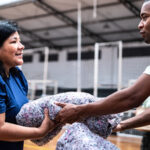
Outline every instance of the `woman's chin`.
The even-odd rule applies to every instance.
[[[23,65],[23,60],[20,60],[18,61],[16,66],[20,66]]]

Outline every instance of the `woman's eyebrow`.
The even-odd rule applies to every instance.
[[[18,40],[19,39],[20,41],[20,38],[16,37],[13,37],[10,39],[14,40]]]

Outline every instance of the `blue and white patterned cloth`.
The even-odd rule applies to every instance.
[[[106,144],[107,146],[107,150],[118,150],[113,144],[104,139],[108,137],[111,134],[113,127],[114,129],[121,120],[118,114],[113,114],[115,115],[107,115],[92,117],[87,118],[83,120],[79,123],[75,123],[70,126],[69,127],[65,133],[61,136],[56,149],[59,150],[79,150],[73,147],[75,147],[74,143],[76,143],[80,149],[81,150],[105,150]],[[43,97],[39,99],[28,103],[23,106],[20,111],[16,117],[17,123],[24,126],[35,127],[39,127],[42,122],[44,118],[44,108],[48,108],[49,110],[49,115],[51,120],[54,120],[57,114],[62,108],[54,104],[55,101],[76,104],[81,104],[90,103],[98,100],[98,98],[91,95],[87,93],[79,92],[69,92],[65,93],[58,94],[51,96]],[[40,146],[45,144],[49,142],[52,138],[58,134],[58,132],[62,129],[61,125],[56,128],[50,132],[44,137],[38,140],[31,140],[35,143]],[[90,145],[94,144],[97,149],[91,149]],[[81,140],[79,139],[85,139],[81,145],[82,142],[77,142]],[[68,131],[72,131],[69,133],[68,135]],[[90,142],[86,143],[86,140]],[[69,147],[67,149],[67,143]],[[87,148],[83,148],[85,145]],[[74,135],[79,134],[76,136]],[[68,138],[65,137],[67,136]],[[60,146],[63,145],[62,147]]]

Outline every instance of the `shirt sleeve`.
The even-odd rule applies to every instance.
[[[144,72],[146,74],[150,75],[150,66],[146,67],[146,68]]]
[[[0,76],[0,113],[2,113],[6,112],[6,93],[5,84],[3,84],[3,80]]]

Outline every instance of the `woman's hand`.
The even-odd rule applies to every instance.
[[[49,115],[48,109],[46,107],[44,110],[44,115],[45,117],[41,125],[38,129],[39,135],[39,137],[43,137],[44,136],[49,132],[55,128],[55,123],[54,122],[50,120]]]
[[[58,114],[55,119],[56,122],[64,124],[67,123],[72,123],[76,121],[78,121],[82,118],[78,117],[80,116],[79,113],[80,113],[78,109],[77,110],[78,106],[73,104],[67,103],[63,103],[55,102],[55,104],[61,107],[62,107],[62,109]]]

